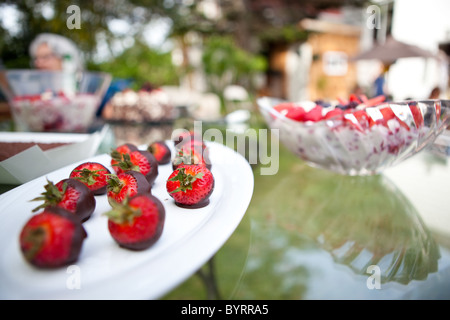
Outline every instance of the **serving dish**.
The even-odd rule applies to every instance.
[[[39,270],[26,263],[21,254],[18,241],[19,230],[30,216],[35,204],[28,201],[40,193],[47,178],[54,181],[67,176],[76,163],[55,171],[16,188],[0,196],[0,299],[158,299],[195,272],[221,247],[239,224],[246,211],[253,192],[253,175],[250,165],[241,155],[223,145],[212,142],[209,145],[213,165],[212,169],[215,179],[215,188],[207,207],[195,209],[186,209],[176,206],[165,188],[165,181],[172,171],[170,164],[159,166],[159,174],[152,189],[152,194],[160,199],[166,209],[166,220],[162,236],[155,245],[144,251],[137,252],[129,251],[119,247],[110,236],[107,229],[107,218],[102,214],[110,208],[105,196],[96,196],[96,209],[90,219],[84,223],[88,236],[84,243],[79,259],[74,265],[54,270]],[[88,159],[106,164],[110,161],[110,156],[105,154]],[[77,287],[71,281],[77,274],[80,278]],[[228,170],[229,163],[233,163],[233,171]]]
[[[35,145],[31,146],[20,152],[0,162],[0,184],[20,185],[36,178],[42,175],[53,171],[80,160],[92,157],[96,154],[101,143],[109,127],[105,126],[100,130],[89,134],[75,133],[27,132],[0,132],[0,142],[5,143],[24,143],[28,144],[35,143]],[[61,145],[47,150],[38,144],[59,144]]]
[[[110,74],[98,72],[87,72],[69,73],[62,71],[50,71],[18,69],[0,71],[0,87],[7,98],[17,131],[48,132],[75,132],[86,133],[95,120],[96,114],[112,78]]]
[[[261,97],[257,102],[260,110],[270,128],[279,133],[280,140],[289,150],[312,166],[321,168],[347,175],[369,175],[376,174],[412,156],[427,147],[432,145],[437,136],[450,124],[450,100],[432,100],[392,102],[384,101],[374,104],[357,103],[352,108],[342,109],[336,105],[325,105],[321,103],[312,101],[293,103],[270,97]]]

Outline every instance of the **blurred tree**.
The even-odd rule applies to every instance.
[[[86,61],[92,60],[96,52],[98,42],[100,38],[107,44],[106,49],[110,50],[114,41],[122,40],[126,37],[132,36],[140,40],[147,23],[154,17],[161,17],[164,11],[163,0],[98,0],[94,1],[66,0],[40,0],[12,1],[8,0],[0,5],[0,10],[4,10],[8,6],[15,8],[19,14],[18,23],[20,27],[19,32],[12,33],[6,29],[4,20],[10,18],[0,14],[0,41],[1,57],[6,67],[29,67],[28,45],[38,33],[48,32],[60,34],[69,38],[76,42],[84,54]],[[71,16],[71,12],[67,13],[67,8],[72,5],[76,5],[80,8],[81,18],[81,29],[68,29],[66,20]],[[111,32],[109,25],[115,19],[124,20],[129,26],[130,34],[119,34]]]
[[[266,60],[261,56],[247,52],[239,47],[231,36],[210,36],[205,42],[202,60],[205,74],[207,78],[207,82],[211,91],[221,95],[225,87],[230,84],[240,84],[252,91],[254,76],[259,73],[265,71],[266,67]]]
[[[159,87],[163,85],[178,85],[178,78],[177,71],[172,63],[171,53],[162,53],[150,48],[142,42],[138,41],[131,47],[127,49],[118,56],[109,61],[104,62],[90,68],[95,69],[111,73],[114,78],[128,79],[132,80],[136,89],[141,88],[144,84],[149,83],[155,87]]]

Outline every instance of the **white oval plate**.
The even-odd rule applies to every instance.
[[[107,226],[107,218],[102,214],[110,208],[105,195],[96,196],[96,209],[90,219],[84,223],[88,236],[84,242],[78,261],[73,265],[53,270],[43,270],[35,268],[26,262],[21,254],[18,239],[22,227],[32,215],[32,210],[40,203],[28,201],[42,193],[47,178],[55,183],[67,176],[76,165],[85,161],[96,161],[110,167],[110,156],[105,154],[75,163],[24,184],[0,196],[0,299],[158,299],[190,276],[215,254],[236,229],[244,215],[252,197],[254,180],[250,165],[239,153],[218,143],[209,143],[213,174],[215,179],[215,188],[210,198],[210,204],[204,208],[194,209],[185,209],[177,207],[165,189],[165,182],[172,171],[171,164],[159,165],[159,174],[152,189],[152,194],[160,199],[166,209],[166,219],[162,237],[150,248],[141,252],[130,251],[119,247],[110,236]]]

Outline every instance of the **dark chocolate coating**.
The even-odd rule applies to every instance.
[[[152,155],[149,151],[141,150],[139,152],[144,155],[150,164],[150,170],[145,176],[150,184],[151,185],[154,183],[158,175],[158,163],[156,159],[153,154]]]
[[[151,193],[151,185],[148,181],[146,177],[141,173],[137,171],[127,171],[126,174],[129,174],[133,176],[136,180],[138,188],[137,187],[137,192],[138,194]]]
[[[123,145],[128,147],[129,151],[130,152],[137,151],[139,150],[137,146],[131,143],[126,143],[120,146],[124,146]]]
[[[83,222],[87,221],[90,217],[94,211],[96,206],[96,201],[94,195],[90,189],[86,185],[81,182],[77,180],[72,178],[61,180],[67,184],[67,185],[74,188],[80,192],[79,198],[77,202],[77,207],[75,213],[81,220]]]

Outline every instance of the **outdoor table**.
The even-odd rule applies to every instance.
[[[266,299],[270,300],[329,299],[450,299],[450,209],[447,199],[450,188],[450,158],[425,150],[378,175],[370,176],[345,176],[312,167],[289,152],[283,145],[279,144],[278,171],[274,174],[261,174],[262,163],[251,163],[254,179],[254,186],[252,198],[244,216],[233,233],[209,261],[201,268],[158,299]],[[164,123],[158,136],[169,139],[171,130]],[[139,144],[143,142],[142,135],[129,135],[128,142]],[[148,126],[147,130],[158,130],[158,126]],[[111,127],[113,134],[120,125],[115,125]],[[9,190],[10,186],[2,186],[2,192]],[[115,143],[123,139],[115,134]],[[103,145],[103,152],[110,145]],[[275,139],[270,144],[278,144]]]

